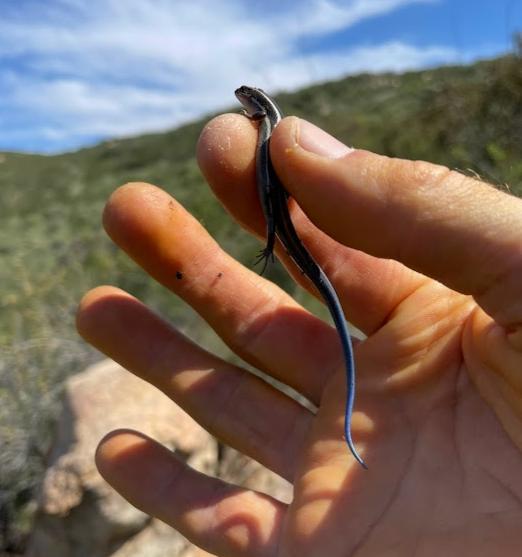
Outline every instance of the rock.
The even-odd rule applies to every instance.
[[[207,473],[215,473],[217,458],[217,448],[215,440],[189,416],[157,389],[126,371],[112,361],[104,361],[71,378],[66,384],[64,410],[59,422],[57,435],[43,482],[37,518],[27,557],[102,557],[126,555],[153,557],[149,545],[146,553],[138,553],[139,539],[149,540],[155,536],[160,540],[165,554],[165,548],[169,547],[168,555],[176,555],[174,548],[181,550],[188,547],[188,542],[173,530],[134,508],[105,483],[97,471],[93,457],[98,442],[109,430],[120,428],[129,428],[141,431],[177,452],[190,466]],[[131,553],[124,553],[127,544],[134,547]]]
[[[214,557],[208,553],[191,545],[188,541],[169,526],[138,511],[114,491],[99,475],[94,464],[94,453],[99,440],[109,431],[120,428],[129,428],[139,430],[173,450],[192,467],[202,472],[219,477],[231,483],[264,492],[286,502],[291,500],[292,492],[290,484],[249,458],[228,447],[218,448],[216,441],[189,416],[158,390],[125,370],[112,361],[108,360],[91,367],[68,380],[65,390],[64,407],[58,426],[56,438],[42,486],[36,523],[26,557],[186,557]]]

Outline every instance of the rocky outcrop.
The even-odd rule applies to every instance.
[[[181,555],[188,545],[184,538],[171,529],[137,510],[107,485],[96,469],[93,457],[98,442],[108,431],[119,428],[132,428],[143,432],[176,452],[194,468],[209,473],[215,473],[217,458],[217,444],[209,434],[159,390],[124,370],[112,361],[104,361],[71,378],[66,385],[64,406],[48,468],[42,484],[38,514],[27,557],[103,557]],[[140,553],[140,543],[144,548]]]
[[[283,500],[289,500],[291,496],[290,486],[254,461],[227,448],[219,451],[216,441],[188,415],[157,389],[126,371],[108,359],[71,378],[66,385],[63,409],[48,467],[42,485],[37,518],[26,557],[198,557],[212,557],[207,553],[191,546],[182,536],[166,525],[134,508],[105,483],[95,468],[93,456],[99,440],[109,431],[119,428],[129,428],[141,431],[173,450],[192,467],[200,471],[221,477],[227,481],[269,493]]]

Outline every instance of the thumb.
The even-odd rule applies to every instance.
[[[347,147],[312,124],[295,117],[284,118],[275,130],[271,140],[271,155],[275,170],[290,194],[316,225],[339,242],[378,257],[394,259],[463,293],[473,295],[486,312],[503,325],[522,323],[522,201],[499,191],[484,183],[443,167],[425,162],[395,159]]]

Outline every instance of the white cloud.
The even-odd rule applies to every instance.
[[[305,60],[294,60],[293,63],[274,64],[267,74],[267,80],[272,83],[277,84],[283,83],[285,89],[292,90],[309,83],[311,75],[314,81],[323,81],[336,78],[342,75],[364,72],[373,73],[384,71],[403,71],[432,66],[442,63],[456,61],[458,54],[453,48],[437,47],[418,48],[398,42],[388,42],[380,45],[361,47],[336,51],[327,55],[311,55]]]
[[[80,143],[89,137],[127,135],[149,130],[165,129],[234,103],[233,90],[242,83],[260,85],[270,90],[293,89],[317,80],[329,79],[360,71],[402,70],[456,60],[456,52],[450,48],[434,47],[420,48],[398,42],[356,47],[339,46],[327,52],[300,53],[295,47],[296,41],[345,29],[365,19],[388,13],[408,4],[434,2],[438,0],[355,0],[340,2],[325,0],[305,0],[291,4],[282,2],[278,10],[263,14],[255,9],[256,3],[240,1],[193,0],[189,2],[161,0],[91,0],[88,4],[77,0],[56,0],[39,4],[23,18],[5,17],[0,21],[0,56],[18,58],[20,66],[0,74],[0,87],[3,91],[4,119],[8,121],[10,110],[28,116],[23,129],[9,129],[16,136],[32,133],[48,142],[49,149]],[[9,131],[4,127],[3,138]]]
[[[349,2],[336,2],[329,0],[314,0],[310,2],[303,2],[298,17],[298,26],[293,27],[293,32],[297,35],[319,35],[336,31],[349,27],[369,18],[383,15],[410,4],[435,4],[440,0],[353,0]]]

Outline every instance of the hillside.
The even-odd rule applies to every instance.
[[[23,524],[25,503],[30,500],[48,442],[48,433],[64,376],[82,368],[98,356],[81,342],[74,332],[73,319],[76,304],[83,292],[100,283],[114,283],[146,301],[194,338],[212,349],[223,350],[219,343],[180,302],[150,280],[108,241],[101,229],[100,218],[105,200],[118,185],[128,181],[144,180],[164,187],[200,219],[225,249],[250,266],[259,245],[241,232],[211,195],[200,174],[194,155],[195,143],[206,118],[170,132],[105,142],[95,147],[56,156],[0,153],[0,259],[0,306],[3,314],[0,326],[0,440],[2,444],[0,494],[2,529],[12,545],[16,536],[5,524]],[[522,65],[519,57],[511,56],[463,67],[449,67],[403,74],[361,75],[310,87],[293,94],[281,94],[278,99],[285,113],[305,117],[351,145],[393,156],[428,160],[475,174],[501,187],[509,183],[514,194],[522,194]],[[284,272],[276,265],[269,275],[288,289],[294,289]]]

